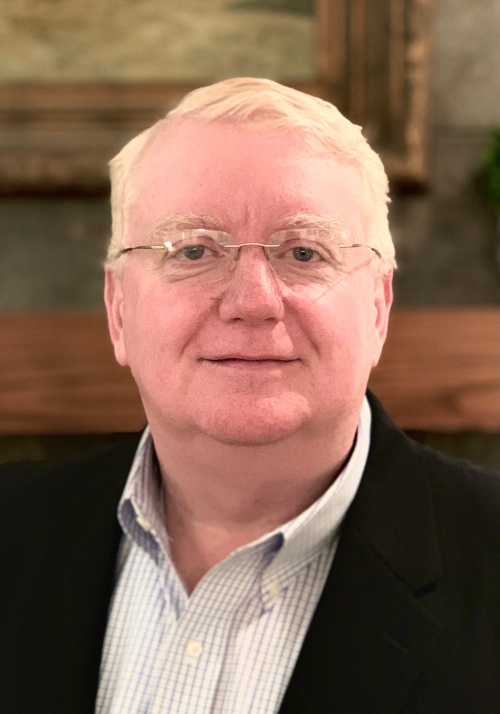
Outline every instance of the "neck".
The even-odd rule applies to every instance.
[[[312,435],[290,438],[265,446],[238,446],[221,443],[200,434],[186,438],[155,429],[151,426],[165,491],[165,519],[171,545],[172,558],[188,590],[192,590],[204,574],[238,547],[251,542],[300,514],[324,493],[340,472],[350,453],[355,437],[355,427],[342,439],[334,439],[330,433],[327,439]]]

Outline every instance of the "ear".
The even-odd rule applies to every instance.
[[[107,313],[109,333],[114,347],[115,358],[122,367],[128,365],[124,340],[123,320],[122,320],[124,297],[121,277],[115,272],[110,270],[106,270],[105,277],[105,285],[104,296]]]
[[[393,299],[392,282],[393,275],[392,272],[387,275],[376,278],[374,287],[375,291],[375,305],[376,315],[375,330],[374,347],[372,359],[372,368],[378,364],[387,333],[388,327],[389,315]]]

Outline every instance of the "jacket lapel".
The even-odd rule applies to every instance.
[[[330,574],[311,624],[279,714],[330,714],[334,711],[364,714],[368,711],[381,711],[390,714],[400,711],[440,636],[443,626],[419,603],[419,595],[432,589],[441,575],[441,570],[430,491],[422,457],[411,441],[391,423],[376,400],[370,397],[373,418],[370,454],[359,491],[344,523],[339,545]]]

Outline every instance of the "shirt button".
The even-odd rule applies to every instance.
[[[203,646],[201,642],[197,640],[190,640],[186,646],[185,652],[188,656],[196,658],[200,656],[203,650]]]
[[[268,592],[271,599],[276,600],[280,598],[281,594],[281,590],[280,585],[276,582],[274,582],[269,585]]]

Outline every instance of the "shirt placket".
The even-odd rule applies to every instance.
[[[221,671],[225,663],[233,618],[242,601],[252,597],[260,598],[260,581],[263,558],[263,546],[248,552],[234,554],[214,568],[206,575],[192,594],[176,626],[175,631],[162,648],[161,669],[158,673],[159,684],[150,714],[166,714],[170,712],[181,712],[185,714],[207,714],[215,710]]]

